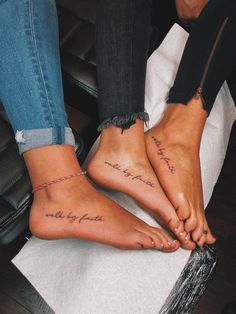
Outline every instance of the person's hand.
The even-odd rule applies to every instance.
[[[208,0],[175,0],[175,2],[177,13],[180,19],[197,19],[199,16],[202,10],[205,6],[207,4]]]

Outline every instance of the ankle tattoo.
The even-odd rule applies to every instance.
[[[34,188],[33,187],[32,193],[34,193],[42,189],[44,189],[53,184],[55,184],[72,178],[75,177],[82,175],[84,175],[88,172],[84,171],[79,171],[81,172],[78,172],[65,176],[49,181],[39,185]]]

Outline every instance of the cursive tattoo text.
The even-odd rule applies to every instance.
[[[105,161],[105,164],[118,171],[123,174],[124,177],[127,177],[134,181],[134,180],[138,180],[138,181],[143,183],[150,187],[154,188],[155,186],[151,181],[144,179],[141,175],[137,175],[133,174],[130,170],[126,168],[122,168],[118,163],[114,163],[114,164],[107,161]]]
[[[54,213],[49,213],[44,216],[49,217],[62,220],[66,220],[70,223],[81,223],[85,221],[103,222],[104,220],[103,216],[99,215],[93,216],[88,215],[87,213],[83,215],[75,215],[71,210],[67,215],[63,210],[59,210]]]
[[[176,170],[175,166],[173,165],[171,159],[166,156],[165,148],[162,146],[162,142],[157,139],[153,136],[152,137],[152,138],[157,148],[157,155],[160,156],[160,160],[163,160],[165,163],[167,167],[172,174],[174,174]]]

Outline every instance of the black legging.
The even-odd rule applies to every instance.
[[[223,83],[230,75],[235,68],[236,64],[236,43],[235,39],[236,33],[236,0],[210,0],[202,12],[196,24],[193,28],[188,39],[179,67],[174,84],[170,91],[168,101],[170,103],[181,103],[185,104],[194,96],[202,98],[203,104],[206,111],[210,113],[217,94]]]
[[[144,112],[144,96],[146,65],[148,55],[152,21],[158,26],[161,37],[165,35],[173,23],[177,21],[174,0],[169,1],[163,0],[101,0],[96,25],[96,52],[99,92],[100,130],[112,124],[125,129],[130,127],[138,118],[147,121],[149,116]],[[209,0],[198,19],[193,26],[186,44],[174,84],[169,93],[168,103],[181,103],[186,104],[192,97],[201,97],[205,110],[210,113],[217,94],[224,81],[236,70],[236,44],[235,40],[236,30],[236,0]]]

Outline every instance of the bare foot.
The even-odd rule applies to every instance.
[[[201,101],[194,99],[189,102],[188,106],[177,104],[168,105],[167,109],[160,123],[146,133],[146,144],[148,157],[157,175],[162,186],[173,205],[176,209],[179,219],[185,221],[185,230],[191,233],[192,238],[198,245],[202,246],[206,243],[210,244],[216,242],[210,230],[206,220],[204,211],[199,152],[201,137],[207,114],[202,108]]]
[[[31,210],[30,219],[30,228],[33,234],[41,238],[47,239],[74,238],[84,239],[94,241],[111,245],[118,248],[127,249],[138,249],[142,248],[151,249],[158,249],[168,252],[177,250],[180,245],[176,242],[162,230],[149,226],[98,192],[89,184],[85,178],[74,178],[67,182],[62,182],[49,188],[47,192],[43,191],[38,191]]]
[[[48,239],[76,238],[88,240],[111,245],[121,249],[157,249],[166,252],[172,252],[178,249],[179,245],[178,241],[174,241],[166,232],[158,228],[151,227],[94,189],[85,176],[78,176],[49,186],[45,189],[39,190],[34,194],[34,199],[30,215],[30,228],[33,234],[39,238]],[[31,177],[32,182],[34,187],[40,184],[63,176],[63,175],[81,171],[74,154],[74,147],[53,146],[33,150],[26,153],[24,157],[26,161]]]
[[[153,170],[147,158],[145,148],[143,125],[141,135],[137,134],[132,137],[132,132],[136,133],[135,128],[138,126],[133,126],[122,134],[119,128],[114,127],[110,127],[102,132],[99,149],[95,154],[89,164],[87,169],[90,176],[95,182],[104,187],[122,192],[130,196],[136,200],[164,227],[174,233],[183,248],[191,250],[196,246],[189,238],[189,235],[185,232],[183,223],[179,220],[175,210],[167,198],[161,187]],[[143,138],[143,147],[139,146],[137,137]],[[139,119],[136,124],[142,123]],[[131,144],[129,138],[133,139]],[[121,140],[121,144],[116,142]]]

